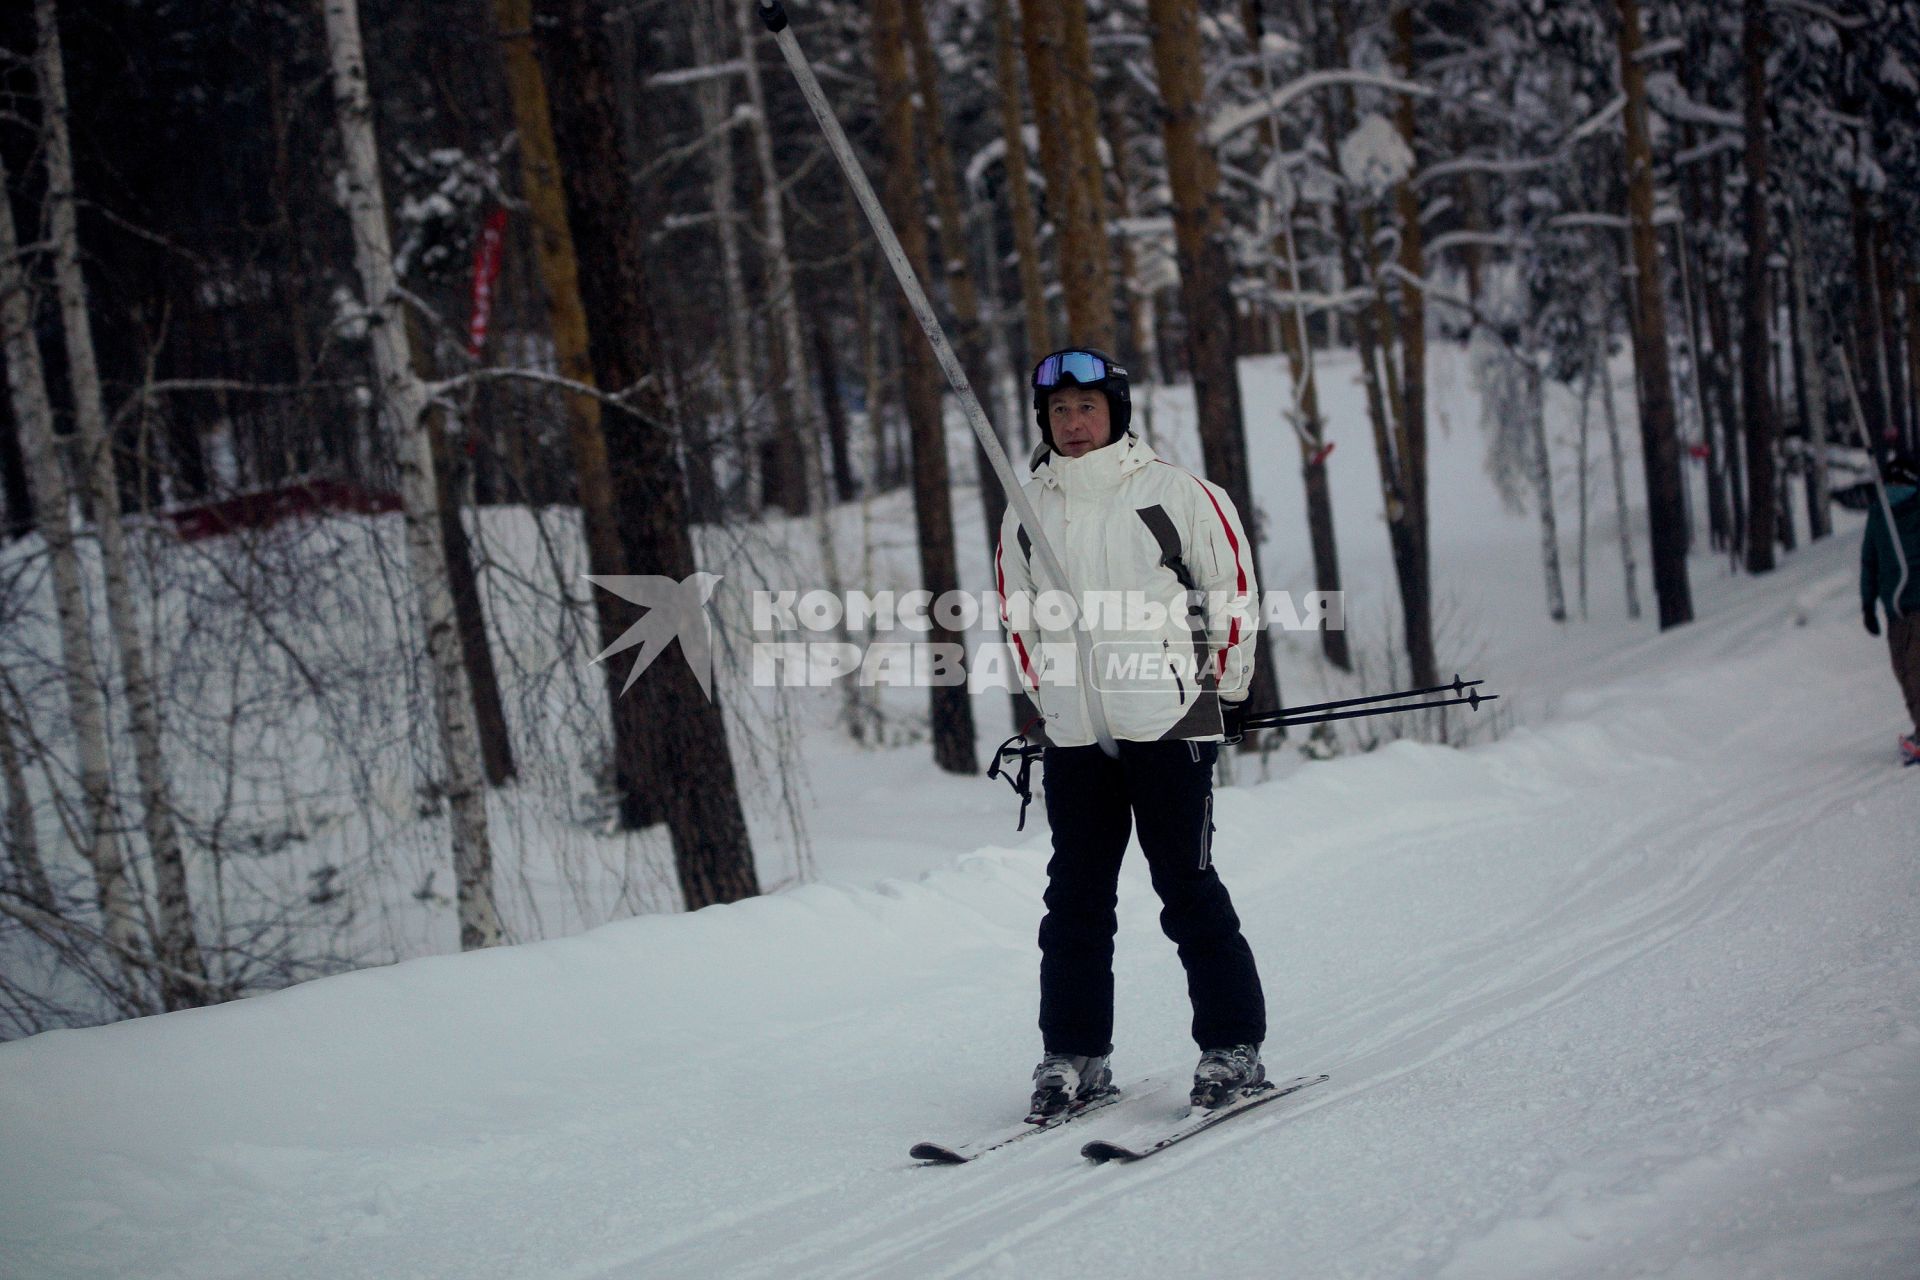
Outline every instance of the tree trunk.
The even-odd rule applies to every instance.
[[[1082,100],[1073,78],[1090,79],[1083,10],[1049,0],[1021,0],[1025,55],[1047,189],[1048,211],[1054,226],[1070,342],[1112,350],[1116,334],[1106,235],[1100,209],[1097,154],[1082,154],[1092,143],[1093,121],[1088,118],[1084,146],[1080,118]],[[1075,43],[1069,30],[1078,22],[1080,61],[1073,60]],[[1084,102],[1091,104],[1090,82]]]
[[[1744,0],[1742,46],[1745,93],[1745,165],[1747,182],[1744,197],[1746,248],[1743,299],[1742,370],[1749,497],[1745,568],[1753,575],[1774,569],[1778,519],[1775,467],[1777,425],[1768,374],[1770,317],[1769,282],[1769,233],[1766,194],[1768,158],[1765,51],[1767,38],[1764,0]]]
[[[1435,685],[1439,679],[1432,629],[1431,573],[1427,508],[1426,367],[1424,300],[1425,269],[1420,200],[1411,173],[1395,188],[1395,205],[1399,223],[1401,404],[1395,448],[1403,513],[1397,525],[1396,561],[1408,565],[1399,575],[1412,680],[1419,686]],[[1411,2],[1397,5],[1392,16],[1396,62],[1401,77],[1412,81],[1416,70]],[[1417,154],[1416,118],[1412,95],[1401,94],[1396,109],[1396,125],[1409,151]]]
[[[1550,618],[1556,622],[1566,622],[1567,614],[1557,534],[1557,520],[1548,439],[1544,425],[1544,397],[1539,372],[1529,363],[1523,372],[1529,383],[1529,426],[1534,488],[1540,516],[1543,564]]]
[[[860,342],[864,396],[872,462],[872,473],[868,489],[868,495],[886,492],[901,483],[900,468],[889,443],[885,407],[887,384],[883,376],[879,337],[884,304],[875,280],[869,273],[857,223],[859,215],[851,198],[847,205],[848,242],[856,247],[852,257],[853,280]]]
[[[39,39],[38,68],[45,116],[49,214],[57,292],[83,472],[100,546],[109,624],[121,665],[149,856],[153,864],[156,898],[155,951],[162,964],[160,987],[165,1008],[176,1009],[209,1003],[206,972],[196,935],[184,853],[175,822],[175,804],[163,745],[158,698],[151,679],[145,642],[139,628],[125,542],[115,458],[105,413],[79,255],[75,187],[61,46],[53,0],[37,0],[35,10]]]
[[[1582,622],[1589,618],[1588,565],[1590,491],[1589,451],[1591,399],[1594,377],[1593,363],[1589,356],[1582,373],[1579,405],[1577,480],[1577,587],[1579,611]]]
[[[1691,277],[1690,260],[1693,256],[1684,225],[1676,228],[1675,249],[1682,289],[1682,303],[1688,338],[1689,364],[1692,376],[1692,395],[1699,418],[1703,442],[1707,450],[1707,475],[1706,482],[1710,543],[1714,550],[1724,549],[1729,541],[1727,500],[1721,454],[1705,385],[1706,357],[1701,344],[1701,321]],[[1691,208],[1693,185],[1690,179],[1684,185],[1687,207]]]
[[[1303,288],[1293,225],[1294,207],[1279,208],[1276,200],[1273,213],[1282,226],[1270,258],[1285,275],[1273,277],[1295,298],[1291,307],[1277,306],[1280,343],[1286,354],[1294,393],[1293,426],[1300,453],[1316,591],[1337,595],[1342,591],[1327,463],[1331,451],[1324,442],[1325,424],[1320,408],[1313,349],[1304,305],[1298,297]],[[1270,96],[1274,87],[1270,64],[1264,51],[1259,0],[1243,0],[1241,18],[1249,42],[1259,60],[1261,90]],[[1334,667],[1351,672],[1352,660],[1344,629],[1321,629],[1322,653]],[[1279,161],[1283,141],[1277,112],[1262,124],[1263,139],[1270,159]]]
[[[721,372],[722,402],[729,417],[741,499],[747,514],[757,516],[761,509],[758,416],[748,411],[752,401],[750,315],[739,245],[732,132],[727,126],[731,97],[725,77],[713,76],[698,82],[695,95],[703,133],[708,136],[705,152],[709,181],[709,196],[721,258],[723,295],[725,300],[726,350]],[[737,0],[702,0],[690,21],[693,52],[698,65],[713,65],[724,42],[718,35],[727,29],[722,19],[729,7],[738,8]]]
[[[1629,619],[1638,619],[1641,614],[1625,477],[1625,469],[1613,382],[1608,364],[1605,339],[1597,339],[1594,359],[1602,391],[1602,401],[1607,430],[1627,608]]]
[[[859,485],[852,468],[847,413],[839,382],[839,359],[833,337],[833,319],[824,313],[815,313],[810,324],[813,337],[814,362],[821,402],[826,422],[831,465],[834,500],[842,503],[854,501],[859,495]]]
[[[465,467],[449,445],[439,409],[429,409],[426,425],[434,461],[441,532],[449,569],[449,581],[469,684],[473,692],[475,723],[484,774],[490,786],[500,787],[517,777],[511,740],[471,551],[462,516],[462,477]]]
[[[541,0],[535,5],[538,52],[552,96],[554,134],[568,221],[580,252],[598,268],[580,277],[580,294],[589,326],[591,356],[599,386],[627,396],[626,407],[606,418],[614,485],[622,513],[621,538],[626,572],[665,576],[683,584],[696,570],[683,478],[662,385],[664,358],[650,308],[652,293],[643,251],[645,230],[632,207],[631,184],[620,151],[612,83],[604,59],[604,7],[596,0]],[[632,693],[646,697],[650,777],[658,779],[684,903],[689,910],[759,894],[759,886],[720,706],[703,692],[689,661],[663,660],[649,667]]]
[[[100,671],[94,648],[72,518],[73,498],[53,434],[53,413],[30,305],[32,291],[25,276],[10,199],[0,199],[0,332],[4,332],[7,375],[14,415],[20,426],[36,524],[46,544],[62,651],[61,663],[76,745],[85,820],[78,847],[92,871],[104,933],[114,947],[136,1011],[146,1011],[140,976],[128,958],[142,953],[142,906],[132,882],[118,836]],[[0,156],[0,192],[9,189],[4,163]]]
[[[1731,333],[1732,325],[1727,309],[1727,292],[1723,289],[1705,288],[1704,308],[1712,350],[1707,366],[1710,374],[1709,392],[1716,398],[1720,428],[1718,450],[1730,508],[1728,550],[1738,558],[1744,546],[1747,525],[1744,473],[1740,443],[1739,414],[1735,396],[1734,355]]]
[[[1384,510],[1390,514],[1389,533],[1392,542],[1392,515],[1401,509],[1389,424],[1388,407],[1376,369],[1380,358],[1377,314],[1371,301],[1356,310],[1354,324],[1364,391],[1381,482]],[[1372,279],[1370,237],[1358,231],[1344,188],[1336,187],[1333,203],[1334,220],[1340,246],[1342,269],[1346,280],[1357,286]],[[1343,85],[1336,90],[1331,103],[1321,114],[1323,140],[1329,156],[1338,156],[1341,137],[1352,128],[1353,98],[1351,86]],[[1348,58],[1343,11],[1335,5],[1329,67],[1345,68]],[[1401,568],[1396,556],[1396,572]]]
[[[1860,403],[1873,438],[1870,449],[1881,450],[1892,431],[1891,413],[1886,402],[1883,351],[1879,330],[1880,309],[1874,297],[1876,282],[1871,223],[1864,191],[1856,185],[1850,189],[1850,221],[1854,247],[1854,274],[1857,293],[1850,308],[1855,318],[1855,380]]]
[[[1913,426],[1910,420],[1911,407],[1906,386],[1905,367],[1899,339],[1899,322],[1896,311],[1896,301],[1901,291],[1890,241],[1891,221],[1883,217],[1875,224],[1875,296],[1878,302],[1886,403],[1888,407],[1887,427],[1910,449],[1913,436]]]
[[[1826,354],[1829,348],[1824,314],[1810,302],[1807,275],[1806,247],[1797,210],[1789,220],[1791,291],[1798,357],[1796,363],[1806,408],[1809,463],[1806,478],[1810,539],[1816,542],[1832,533],[1828,450],[1829,428],[1829,390],[1826,378]]]
[[[1142,277],[1138,254],[1131,235],[1121,232],[1115,239],[1119,272],[1118,281],[1126,323],[1119,357],[1144,379],[1151,378],[1154,312],[1153,296]],[[1114,164],[1114,213],[1118,224],[1125,225],[1133,214],[1127,146],[1127,116],[1123,99],[1115,92],[1105,98],[1102,113],[1103,133]]]
[[[1022,297],[1027,360],[1014,362],[1023,370],[1053,349],[1055,340],[1049,320],[1031,190],[1029,185],[1020,76],[1010,0],[990,0],[994,25],[994,49],[1001,129],[1006,152],[1005,176]]]
[[[511,741],[475,572],[471,547],[462,518],[464,462],[449,446],[443,407],[431,404],[425,412],[425,426],[433,459],[440,527],[463,659],[473,697],[473,710],[484,775],[490,786],[501,787],[516,776]],[[431,339],[417,313],[409,308],[405,316],[416,375],[427,382],[437,375],[430,355]]]
[[[900,354],[911,443],[914,502],[922,587],[937,598],[958,587],[948,463],[945,444],[939,369],[930,346],[915,324],[901,328]],[[872,0],[872,55],[876,75],[885,162],[884,204],[912,268],[921,281],[931,280],[925,210],[921,203],[912,89],[907,66],[905,21],[900,0]],[[970,696],[963,680],[959,684],[934,682],[928,691],[935,763],[946,772],[967,775],[978,773]],[[964,637],[934,621],[925,635],[928,643],[964,653]]]
[[[1920,454],[1920,270],[1910,260],[1906,267],[1904,292],[1909,385],[1912,395],[1910,419],[1912,430],[1908,443],[1909,454]]]
[[[8,400],[0,404],[0,493],[4,493],[5,523],[0,536],[10,542],[26,537],[34,528],[32,501],[18,420]]]
[[[12,706],[24,706],[16,699],[0,700],[0,781],[5,791],[5,847],[11,874],[5,878],[9,887],[32,903],[49,912],[57,911],[53,890],[40,851],[31,799],[15,740]]]
[[[560,375],[586,385],[596,384],[588,319],[581,297],[580,272],[555,143],[547,85],[532,44],[532,0],[495,0],[495,21],[501,37],[518,139],[523,189],[529,206],[535,252]],[[639,571],[626,560],[622,542],[623,508],[617,500],[600,401],[590,395],[565,395],[567,432],[589,574],[612,576]],[[646,697],[622,697],[624,676],[615,663],[603,665],[609,712],[611,755],[609,772],[622,828],[637,830],[664,820],[666,809],[652,774]],[[643,617],[637,606],[608,591],[590,589],[601,649],[608,648]],[[571,584],[561,584],[563,595],[571,598]]]
[[[1187,351],[1207,476],[1225,490],[1241,516],[1249,542],[1247,553],[1256,559],[1263,541],[1260,517],[1252,496],[1242,404],[1233,343],[1234,315],[1224,221],[1218,203],[1219,168],[1204,134],[1204,81],[1198,10],[1194,0],[1150,0],[1148,15],[1156,72],[1162,99],[1162,129],[1174,215],[1176,249],[1187,332]],[[1269,633],[1264,627],[1258,633],[1253,679],[1245,708],[1250,716],[1279,707],[1280,694]],[[1245,749],[1254,749],[1257,735],[1248,734]]]
[[[1644,66],[1639,57],[1642,42],[1639,0],[1615,0],[1619,11],[1618,44],[1621,82],[1626,95],[1625,121],[1629,211],[1636,278],[1638,322],[1635,327],[1635,365],[1640,387],[1641,421],[1655,587],[1662,630],[1691,621],[1693,616],[1686,556],[1687,526],[1667,348],[1664,302],[1654,215],[1654,192],[1651,145],[1648,132]]]
[[[1070,293],[1083,293],[1092,314],[1090,343],[1113,351],[1119,344],[1108,208],[1103,168],[1099,156],[1100,127],[1095,92],[1096,77],[1090,48],[1089,5],[1061,4],[1059,10],[1062,37],[1059,64],[1067,94],[1072,132],[1073,181],[1080,190],[1075,206],[1083,211],[1085,222],[1077,225],[1075,233],[1086,241],[1077,257],[1077,268],[1086,278],[1071,285]]]
[[[495,945],[505,940],[492,895],[490,842],[471,698],[459,641],[439,525],[438,496],[425,422],[426,390],[414,374],[393,264],[356,0],[324,0],[330,66],[345,160],[344,202],[352,227],[357,272],[370,321],[369,333],[379,390],[377,399],[388,418],[398,467],[410,573],[427,649],[445,769],[462,950]]]
[[[932,179],[945,272],[947,300],[956,322],[957,351],[963,368],[1004,449],[1008,436],[994,387],[987,342],[971,268],[966,218],[946,131],[946,119],[939,87],[939,68],[928,29],[923,0],[904,0],[902,11],[911,58],[920,119],[925,129],[924,153]],[[986,563],[992,565],[1008,499],[997,479],[982,443],[974,441],[974,458],[986,546]],[[1022,688],[1010,690],[1012,724],[1016,733],[1038,713]],[[990,616],[996,638],[1002,634],[997,612]]]

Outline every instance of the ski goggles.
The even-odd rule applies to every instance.
[[[1072,378],[1077,385],[1086,386],[1104,382],[1113,371],[1124,375],[1124,370],[1093,353],[1080,350],[1071,350],[1054,353],[1043,359],[1035,368],[1032,381],[1034,389],[1043,391],[1050,390],[1060,385],[1065,378]]]

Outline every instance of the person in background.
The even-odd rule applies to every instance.
[[[1903,694],[1912,732],[1898,738],[1904,765],[1920,764],[1920,477],[1911,458],[1896,455],[1882,469],[1886,507],[1876,500],[1870,504],[1861,553],[1860,591],[1865,629],[1872,635],[1880,635],[1881,625],[1875,609],[1883,607],[1887,615],[1886,634],[1895,675]],[[1888,508],[1892,515],[1892,528],[1887,521]]]

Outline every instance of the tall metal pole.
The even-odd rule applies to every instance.
[[[812,68],[793,33],[780,0],[759,0],[761,15],[808,102],[875,233],[912,310],[962,406],[963,411],[1010,502],[1029,534],[1039,563],[1055,589],[1067,597],[1073,608],[1073,632],[1079,661],[1080,689],[1090,727],[1099,745],[1110,758],[1118,755],[1099,694],[1093,683],[1094,664],[1091,639],[1079,622],[1079,609],[1063,567],[1044,534],[1041,524],[935,313]]]

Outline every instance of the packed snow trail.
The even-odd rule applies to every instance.
[[[1881,649],[1856,632],[1849,539],[1832,539],[1768,579],[1724,585],[1699,622],[1515,693],[1534,725],[1465,752],[1404,743],[1218,793],[1216,854],[1262,966],[1270,1003],[1269,1072],[1333,1076],[1275,1115],[1252,1113],[1138,1166],[1089,1166],[1078,1146],[1181,1106],[1180,1088],[1137,1099],[962,1167],[920,1168],[905,1153],[914,1139],[981,1132],[1019,1109],[1038,1044],[1032,1023],[1044,832],[921,878],[866,890],[821,886],[686,916],[631,920],[561,941],[359,972],[240,1004],[0,1045],[0,1271],[31,1277],[537,1277],[1265,1274],[1320,1277],[1913,1276],[1920,1265],[1920,776],[1894,762],[1895,699]],[[1181,1076],[1192,1064],[1183,981],[1136,853],[1122,877],[1115,1074]]]

